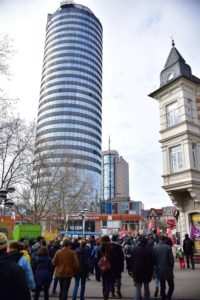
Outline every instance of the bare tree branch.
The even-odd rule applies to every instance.
[[[9,62],[10,58],[13,53],[12,43],[10,38],[6,35],[2,36],[1,34],[0,39],[0,74],[8,76],[9,74]]]

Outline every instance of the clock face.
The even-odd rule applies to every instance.
[[[173,79],[174,77],[174,73],[172,72],[168,74],[167,79],[168,81]]]

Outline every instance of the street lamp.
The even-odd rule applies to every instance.
[[[89,209],[85,208],[80,212],[80,216],[82,217],[82,234],[84,238],[85,236],[85,214],[89,211],[87,210]]]
[[[15,190],[15,188],[14,187],[12,187],[5,189],[1,189],[0,192],[0,204],[3,210],[3,214],[5,215],[5,208],[8,207],[12,207],[14,204],[14,202],[10,199],[7,198],[7,194],[9,193],[13,193]]]

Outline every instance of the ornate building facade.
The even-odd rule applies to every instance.
[[[172,42],[172,48],[166,62],[165,66],[160,75],[160,87],[149,95],[151,97],[157,100],[159,104],[160,116],[160,140],[163,158],[163,187],[170,197],[173,203],[179,209],[178,230],[181,236],[181,241],[187,232],[195,241],[196,248],[200,250],[200,79],[192,74],[191,67],[185,61],[175,46],[174,42]]]

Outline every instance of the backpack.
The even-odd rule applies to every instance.
[[[98,263],[99,268],[101,271],[102,272],[106,272],[110,270],[111,269],[111,265],[110,262],[106,256],[104,256],[106,255],[102,256]]]

